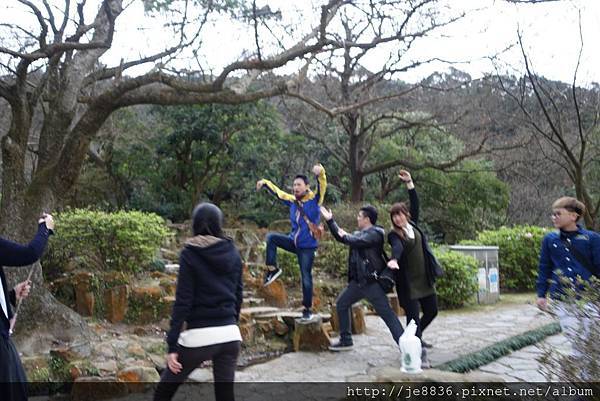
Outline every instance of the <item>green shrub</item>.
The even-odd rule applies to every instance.
[[[57,236],[53,237],[43,262],[51,271],[62,271],[71,263],[75,262],[88,270],[138,272],[143,270],[153,262],[158,248],[168,234],[168,230],[162,218],[154,214],[135,211],[121,211],[113,213],[79,209],[59,213],[56,217]]]
[[[337,278],[345,278],[347,274],[348,247],[332,239],[331,241],[321,241],[314,261],[315,268],[322,272],[325,272]]]
[[[434,253],[439,262],[443,267],[445,274],[436,281],[436,287],[438,299],[440,307],[445,309],[462,307],[466,303],[473,300],[478,290],[477,274],[478,268],[478,263],[476,259],[472,257],[458,252],[446,250],[445,248],[434,248]]]
[[[521,291],[534,289],[536,280],[542,239],[550,231],[546,228],[531,226],[516,226],[511,228],[507,227],[502,227],[497,230],[488,230],[480,232],[475,240],[471,241],[462,241],[461,244],[468,245],[492,245],[499,246],[499,263],[500,285],[501,289]]]

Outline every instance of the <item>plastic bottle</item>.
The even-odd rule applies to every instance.
[[[422,351],[420,339],[416,335],[417,326],[413,319],[411,320],[400,338],[399,343],[400,349],[402,353],[402,364],[401,371],[408,373],[422,373],[421,364],[421,351]]]

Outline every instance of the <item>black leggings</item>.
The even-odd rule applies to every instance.
[[[413,300],[407,299],[402,300],[401,305],[405,311],[407,325],[413,319],[417,325],[417,329],[416,336],[420,338],[422,337],[422,332],[424,331],[437,315],[438,311],[437,300],[436,294]],[[423,314],[424,315],[420,316],[420,311],[422,310]]]
[[[180,373],[174,374],[167,366],[161,376],[161,380],[157,387],[154,396],[154,401],[164,401],[171,400],[178,388],[187,378],[192,371],[200,366],[201,363],[207,360],[212,360],[213,364],[213,371],[215,394],[216,401],[234,401],[234,390],[233,386],[235,370],[237,362],[237,358],[241,348],[241,341],[230,342],[195,348],[189,348],[178,346],[179,361],[183,367]]]

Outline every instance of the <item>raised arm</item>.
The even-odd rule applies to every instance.
[[[274,196],[286,205],[291,206],[295,199],[294,195],[286,192],[282,190],[269,180],[265,179],[262,179],[257,182],[256,187],[258,191],[262,188],[266,188],[268,192]]]
[[[26,245],[22,245],[0,238],[0,265],[9,266],[24,266],[29,265],[37,261],[42,255],[46,246],[49,236],[51,232],[48,228],[45,221],[44,221],[39,224],[37,233],[30,243]]]
[[[324,200],[327,187],[327,182],[325,168],[320,164],[318,164],[313,167],[313,173],[315,174],[317,181],[317,186],[315,196],[318,202],[318,205],[322,205]]]
[[[400,170],[398,175],[400,179],[405,183],[408,190],[409,196],[410,209],[411,219],[416,225],[419,220],[419,213],[420,209],[418,196],[413,182],[411,174],[406,170]]]

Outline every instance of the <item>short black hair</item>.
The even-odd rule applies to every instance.
[[[309,181],[307,176],[302,174],[299,174],[294,177],[294,182],[297,179],[302,179],[305,184],[305,185],[309,185]]]
[[[377,209],[374,206],[370,205],[366,205],[360,208],[360,209],[366,217],[368,217],[371,223],[371,224],[375,225],[377,221],[378,215]]]

